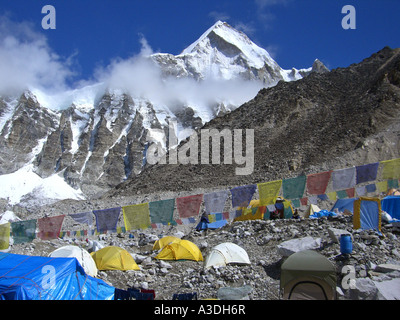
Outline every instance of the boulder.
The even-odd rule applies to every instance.
[[[376,287],[378,291],[378,299],[381,300],[400,300],[400,278],[396,278],[389,280],[380,282],[376,281],[374,281]]]
[[[328,227],[328,233],[333,242],[340,243],[340,238],[342,234],[347,234],[351,236],[351,233],[345,230],[341,229],[334,228],[330,227],[329,229]]]
[[[396,264],[386,263],[388,264],[381,264],[377,266],[376,266],[374,271],[383,273],[387,273],[395,271],[400,271],[400,265]]]
[[[252,286],[247,285],[246,286],[240,287],[223,287],[218,289],[217,296],[219,300],[248,300],[250,299],[249,295],[253,290]]]
[[[158,263],[160,268],[162,268],[171,269],[172,267],[172,265],[162,260],[159,260]]]
[[[316,249],[320,248],[321,244],[321,238],[317,238],[315,239],[309,236],[307,237],[293,239],[283,242],[277,246],[278,253],[284,257],[287,257],[294,253],[305,250],[309,250]]]
[[[347,293],[347,298],[353,300],[377,300],[378,296],[378,290],[376,286],[374,281],[368,278],[358,278],[355,282],[355,286],[354,288],[350,288],[348,292]]]

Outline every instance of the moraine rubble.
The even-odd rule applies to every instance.
[[[214,298],[236,300],[241,299],[264,300],[277,300],[281,298],[279,285],[280,267],[285,258],[285,250],[300,250],[304,245],[321,253],[336,265],[337,273],[337,298],[341,300],[352,299],[390,300],[399,298],[400,264],[400,229],[394,224],[382,223],[382,236],[371,230],[353,230],[352,216],[339,215],[335,217],[324,217],[316,219],[266,220],[256,220],[232,222],[220,229],[199,232],[187,226],[171,226],[161,230],[146,230],[128,233],[91,236],[92,239],[100,240],[103,244],[119,246],[131,253],[141,270],[137,271],[99,271],[98,277],[117,288],[124,289],[131,287],[156,290],[156,300],[171,300],[175,293],[197,293],[198,299]],[[194,242],[200,249],[205,259],[212,247],[223,242],[233,242],[245,249],[249,256],[252,265],[228,265],[224,267],[215,267],[205,270],[202,262],[188,261],[165,261],[153,259],[158,252],[152,250],[153,242],[165,235],[175,235]],[[59,247],[69,244],[75,244],[86,248],[85,238],[64,238],[46,241],[36,239],[32,242],[11,246],[10,253],[33,255],[47,255]],[[352,235],[353,252],[346,256],[341,254],[337,235],[348,233]],[[349,287],[349,275],[344,271],[349,269],[354,271],[353,281]],[[291,243],[291,247],[284,248],[287,243]]]

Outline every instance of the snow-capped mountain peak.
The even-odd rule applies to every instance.
[[[193,54],[199,54],[207,52],[209,50],[216,50],[230,56],[241,54],[246,58],[253,67],[258,68],[262,68],[266,62],[273,64],[277,63],[272,59],[267,51],[261,48],[249,39],[247,35],[242,32],[237,30],[225,22],[218,21],[210,28],[196,41],[184,50],[180,55]]]
[[[290,81],[301,79],[304,74],[295,69],[286,70],[282,69],[266,50],[255,44],[247,35],[231,26],[227,22],[218,21],[180,54],[176,56],[165,54],[156,54],[152,55],[152,59],[161,67],[164,75],[182,78],[188,77],[198,80],[212,79],[225,80],[252,80],[260,83],[262,87],[268,87],[273,86],[281,80]]]

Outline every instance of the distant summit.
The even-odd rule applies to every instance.
[[[320,60],[316,59],[313,64],[312,67],[312,71],[318,73],[325,73],[330,71]]]
[[[180,77],[191,77],[200,80],[208,78],[229,80],[234,79],[254,80],[259,81],[266,87],[274,86],[279,80],[289,81],[298,80],[309,74],[312,70],[312,68],[298,70],[294,68],[287,70],[282,69],[266,50],[258,46],[244,33],[235,29],[226,22],[218,21],[180,54],[176,56],[165,54],[156,54],[151,57],[160,65],[165,74],[174,74]]]

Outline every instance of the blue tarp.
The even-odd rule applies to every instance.
[[[386,212],[394,219],[400,220],[400,196],[388,196],[381,200],[381,209]]]
[[[357,198],[353,198],[347,199],[349,198],[346,198],[342,199],[338,199],[332,209],[330,210],[334,212],[334,209],[338,209],[339,212],[344,212],[345,208],[346,209],[353,213],[354,209],[354,202],[356,199]]]
[[[198,231],[210,229],[217,229],[222,227],[227,224],[227,220],[219,220],[211,223],[207,221],[203,220],[201,220],[196,227],[197,232]]]
[[[316,212],[312,215],[309,216],[309,218],[318,218],[323,217],[336,216],[336,213],[325,210],[320,210],[322,211]]]
[[[360,219],[361,229],[366,230],[367,230],[371,229],[378,230],[379,226],[379,206],[378,202],[374,201],[370,201],[365,200],[361,201],[360,210]]]
[[[220,221],[216,221],[208,224],[208,229],[217,229],[222,227],[226,225],[227,224],[227,220],[218,220]]]
[[[88,276],[76,258],[48,257],[19,255],[8,253],[0,253],[0,300],[109,300],[113,299],[115,288],[98,279]]]

